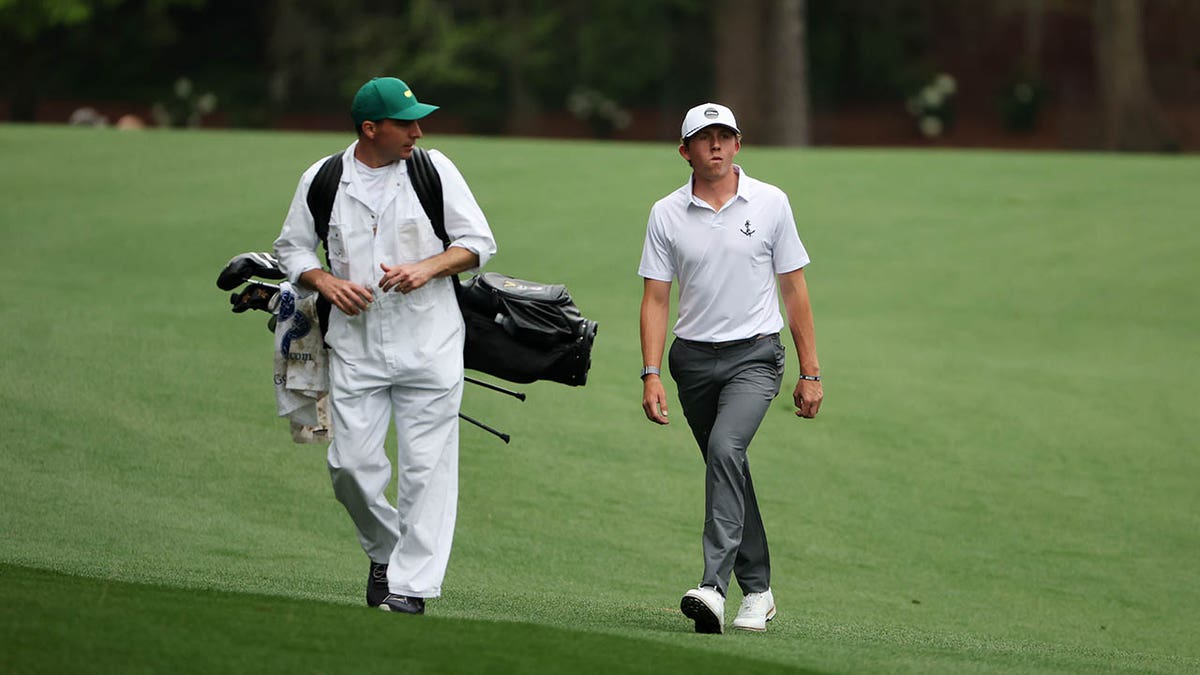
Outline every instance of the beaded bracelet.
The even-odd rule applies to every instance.
[[[801,374],[798,378],[802,380],[813,381],[817,381],[817,382],[821,381],[821,376],[814,376]]]

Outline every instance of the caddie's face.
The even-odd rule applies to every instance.
[[[721,125],[710,125],[690,136],[679,148],[680,154],[688,161],[697,177],[706,180],[717,180],[725,177],[732,171],[734,158],[740,150],[740,138],[731,128]]]
[[[407,160],[411,155],[417,140],[423,136],[419,123],[415,121],[408,121],[389,119],[385,119],[375,122],[363,122],[364,133],[379,154],[390,161]]]

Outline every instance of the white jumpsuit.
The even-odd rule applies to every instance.
[[[421,261],[444,250],[417,198],[402,161],[392,165],[377,212],[369,207],[353,154],[357,141],[343,153],[343,172],[331,214],[328,241],[332,274],[369,288],[375,296],[367,311],[351,317],[332,307],[326,341],[330,348],[330,386],[334,437],[327,455],[334,491],[356,525],[363,549],[373,562],[387,564],[390,593],[427,598],[439,596],[450,553],[456,516],[458,461],[458,416],[463,382],[463,323],[449,278],[438,278],[407,294],[379,291],[380,264],[394,265]],[[481,268],[497,249],[487,221],[460,173],[443,153],[429,152],[443,183],[446,229],[452,244],[478,254]],[[293,284],[303,272],[322,267],[316,251],[319,245],[307,199],[309,187],[323,159],[303,173],[274,251]],[[393,506],[384,495],[393,471],[384,447],[390,415],[394,419],[398,440],[397,504]]]

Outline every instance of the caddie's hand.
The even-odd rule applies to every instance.
[[[658,375],[651,374],[644,377],[643,409],[647,419],[661,425],[669,424],[667,400],[665,390]]]
[[[433,277],[432,269],[427,265],[420,262],[408,264],[391,266],[381,263],[380,267],[384,273],[379,282],[380,289],[385,292],[393,289],[406,294],[423,286]]]
[[[800,379],[797,384],[793,394],[794,403],[797,408],[796,415],[805,418],[814,418],[819,411],[823,398],[823,388],[820,381]]]
[[[364,287],[354,282],[329,275],[324,275],[321,284],[317,289],[324,297],[345,314],[349,316],[354,316],[368,309],[370,303],[373,299],[373,294],[370,289]]]

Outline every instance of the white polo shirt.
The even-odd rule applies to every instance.
[[[654,204],[650,213],[639,273],[644,278],[668,282],[679,279],[679,313],[673,334],[684,339],[708,342],[737,340],[781,331],[784,325],[776,289],[776,276],[805,267],[811,261],[798,235],[788,197],[782,190],[748,176],[738,165],[739,180],[737,194],[718,211],[692,194],[692,180]]]

